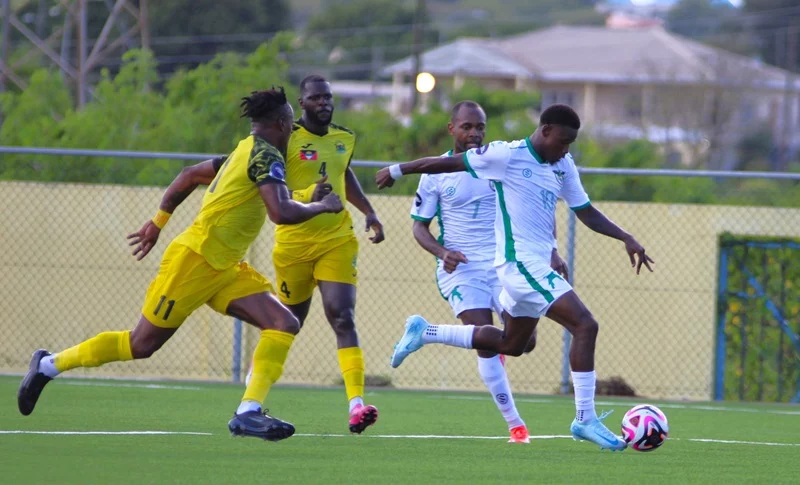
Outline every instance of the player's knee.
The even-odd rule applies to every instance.
[[[508,341],[504,341],[499,350],[502,354],[509,356],[518,357],[524,354],[525,346],[525,342]]]
[[[595,339],[599,330],[599,324],[590,311],[587,309],[580,313],[576,329],[576,333],[585,337]]]
[[[354,310],[351,308],[345,308],[343,309],[336,309],[330,312],[330,323],[334,331],[337,335],[342,334],[348,334],[355,331]]]
[[[299,333],[301,325],[299,319],[294,314],[287,310],[276,317],[273,321],[273,325],[276,330],[295,335]]]
[[[536,334],[534,333],[530,338],[527,343],[524,350],[524,353],[527,354],[531,352],[535,349],[536,345]]]
[[[152,356],[155,352],[161,348],[162,344],[161,342],[142,340],[137,340],[131,339],[131,354],[134,359],[146,359]]]

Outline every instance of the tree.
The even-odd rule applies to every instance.
[[[760,39],[760,52],[763,59],[769,63],[781,67],[790,67],[800,65],[800,48],[796,47],[800,33],[800,6],[796,0],[746,0],[743,9],[746,14],[753,14],[753,26],[758,32]],[[794,29],[794,39],[789,38],[790,26]],[[793,49],[794,53],[791,60],[787,56]]]

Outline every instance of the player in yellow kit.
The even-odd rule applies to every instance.
[[[378,419],[378,409],[363,402],[365,366],[354,321],[354,311],[356,298],[358,241],[355,236],[350,212],[346,210],[335,214],[325,214],[301,224],[277,227],[273,257],[280,300],[290,308],[302,324],[307,317],[314,287],[319,287],[326,316],[336,336],[339,362],[349,404],[349,427],[351,432],[360,433]],[[355,206],[366,216],[366,231],[374,230],[373,244],[384,240],[383,228],[350,166],[357,138],[352,131],[332,123],[334,104],[330,84],[320,76],[307,76],[300,84],[302,116],[295,122],[287,153],[286,182],[294,200],[307,201],[310,195],[328,185],[332,191]]]
[[[241,260],[259,233],[267,216],[276,224],[298,224],[324,213],[338,213],[344,209],[337,194],[328,194],[319,202],[301,204],[291,199],[285,183],[284,153],[292,130],[293,111],[281,88],[255,92],[242,100],[243,115],[251,119],[252,133],[225,159],[208,160],[184,169],[170,185],[163,197],[157,215],[129,238],[139,261],[150,252],[173,211],[199,185],[209,185],[194,223],[170,243],[165,251],[158,273],[149,286],[138,324],[132,331],[104,332],[78,345],[53,355],[44,349],[35,350],[29,369],[18,390],[18,408],[23,415],[31,414],[45,385],[57,375],[73,368],[99,366],[109,362],[148,358],[170,338],[190,314],[205,303],[220,313],[239,318],[261,329],[261,336],[254,353],[254,373],[240,404],[229,424],[230,433],[276,441],[290,437],[294,432],[294,426],[262,412],[262,405],[272,384],[279,379],[292,342],[300,327],[297,318],[274,297],[272,287],[268,280]]]

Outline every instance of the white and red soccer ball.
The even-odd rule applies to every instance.
[[[659,447],[666,441],[668,434],[668,422],[666,416],[660,409],[655,406],[647,404],[643,404],[634,407],[627,411],[622,420],[621,426],[623,439],[627,442],[629,447],[638,451],[652,451]]]

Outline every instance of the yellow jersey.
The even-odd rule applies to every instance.
[[[286,157],[286,184],[290,191],[306,189],[324,176],[328,176],[327,182],[332,186],[332,190],[346,203],[345,175],[353,155],[356,137],[353,132],[345,128],[331,123],[328,128],[328,133],[323,136],[313,134],[304,128],[299,122],[295,122],[288,146]],[[344,236],[353,235],[353,226],[350,214],[346,209],[338,213],[326,213],[318,215],[303,223],[291,225],[277,225],[275,234],[277,244],[317,243]]]
[[[228,157],[205,192],[200,210],[192,225],[177,237],[174,241],[188,247],[205,258],[212,267],[218,270],[224,270],[240,262],[258,235],[266,219],[266,207],[258,188],[265,183],[285,183],[285,161],[279,150],[261,138],[253,135],[240,142],[235,150]]]

